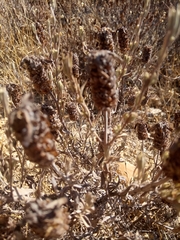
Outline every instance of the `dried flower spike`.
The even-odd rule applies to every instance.
[[[41,107],[41,111],[45,114],[46,114],[50,123],[50,128],[51,132],[53,135],[55,139],[57,139],[59,135],[59,131],[61,124],[60,119],[59,121],[59,117],[57,113],[57,109],[56,111],[52,106],[45,104],[44,103]]]
[[[40,167],[45,167],[50,165],[54,161],[57,154],[55,147],[53,136],[49,127],[49,122],[46,115],[43,114],[36,105],[32,102],[32,98],[28,93],[22,98],[21,102],[17,108],[11,112],[10,117],[10,125],[13,130],[17,140],[21,143],[30,161],[39,164]]]
[[[143,63],[147,63],[149,60],[151,56],[152,50],[151,46],[147,45],[145,46],[144,47],[142,53],[142,59]]]
[[[67,210],[67,207],[63,206],[67,201],[66,198],[61,198],[53,201],[49,200],[51,199],[43,200],[40,199],[33,202],[29,202],[26,206],[26,220],[29,225],[36,234],[43,238],[58,238],[62,236],[68,231],[70,219],[69,218],[69,214]]]
[[[93,51],[89,59],[89,66],[90,82],[94,103],[97,108],[101,110],[106,110],[104,109],[115,107],[117,103],[116,77],[114,66],[114,62],[111,55],[110,56],[109,51],[103,50],[99,50],[101,51]]]
[[[78,78],[79,76],[79,58],[76,52],[75,54],[74,52],[73,57],[73,61],[72,72],[74,77]]]
[[[51,80],[49,78],[47,74],[47,65],[53,62],[51,60],[47,60],[43,58],[39,58],[34,56],[27,56],[21,60],[21,66],[24,64],[26,64],[28,70],[30,75],[30,79],[33,83],[34,88],[35,88],[38,93],[43,95],[45,94],[49,94],[52,92],[53,88],[53,84]]]
[[[70,102],[66,104],[66,110],[68,114],[70,119],[73,121],[77,121],[79,117],[79,112],[78,112],[76,104],[72,102]]]
[[[136,98],[135,94],[131,94],[127,99],[127,103],[129,107],[135,106],[134,105]]]
[[[163,151],[168,147],[169,141],[169,137],[171,129],[168,126],[165,122],[160,122],[162,123],[158,123],[154,125],[151,129],[151,131],[154,131],[154,134],[152,134],[153,139],[154,137],[153,142],[154,148],[159,149],[157,150]]]
[[[11,83],[6,85],[6,89],[9,95],[12,99],[12,103],[13,102],[16,107],[20,101],[20,100],[22,96],[21,92],[21,88],[20,86],[16,84]]]
[[[44,32],[45,32],[44,29],[43,25],[39,22],[37,21],[35,26],[36,28],[37,37],[41,44],[44,44],[46,42],[46,38]]]
[[[179,182],[180,184],[180,139],[179,139],[171,145],[168,151],[164,153],[163,157],[163,161],[162,168],[166,176],[172,179],[173,179],[174,182]]]
[[[100,49],[103,50],[109,50],[113,52],[114,50],[114,42],[111,29],[106,27],[103,27],[99,33],[98,36],[99,43],[100,45]]]
[[[148,131],[147,124],[142,122],[138,122],[137,124],[136,122],[135,128],[137,132],[138,139],[140,140],[144,140],[148,138]]]
[[[125,53],[129,48],[129,40],[127,32],[127,29],[124,27],[122,27],[118,29],[117,32],[119,46],[122,53]]]
[[[175,113],[174,116],[174,126],[177,131],[179,131],[180,129],[180,111],[179,111]]]

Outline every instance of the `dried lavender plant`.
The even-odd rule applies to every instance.
[[[121,1],[99,1],[95,0],[81,1],[72,0],[68,2],[64,0],[58,1],[11,0],[7,1],[3,0],[0,4],[1,10],[1,35],[0,42],[1,76],[3,87],[12,82],[19,82],[22,78],[21,88],[28,93],[29,87],[19,68],[19,63],[24,55],[43,56],[50,56],[53,64],[42,63],[44,74],[37,74],[38,78],[44,77],[44,83],[46,78],[56,83],[47,94],[39,90],[39,95],[44,95],[45,103],[37,108],[37,112],[41,110],[49,120],[51,124],[44,124],[45,120],[34,113],[35,107],[30,111],[24,107],[27,116],[23,117],[24,111],[17,106],[22,115],[14,114],[15,119],[24,119],[25,126],[28,118],[33,119],[32,130],[41,123],[55,135],[48,138],[59,136],[56,140],[56,146],[61,155],[55,166],[53,160],[48,169],[32,168],[28,161],[22,179],[19,170],[24,163],[21,158],[26,159],[23,150],[21,156],[17,155],[21,148],[14,137],[9,138],[10,145],[14,144],[16,152],[12,149],[7,153],[7,143],[3,140],[5,125],[0,126],[0,139],[2,143],[0,158],[1,163],[17,163],[11,182],[0,171],[0,178],[2,183],[0,187],[0,203],[2,210],[0,216],[0,234],[2,239],[65,239],[154,239],[179,239],[179,222],[177,212],[170,206],[170,202],[179,211],[179,188],[171,189],[172,201],[167,196],[162,200],[159,194],[159,186],[163,184],[170,185],[174,184],[169,179],[167,173],[171,166],[167,159],[155,166],[150,139],[144,142],[144,154],[138,154],[138,161],[145,159],[146,168],[136,168],[144,171],[133,174],[139,143],[133,132],[134,124],[138,118],[146,120],[149,125],[155,122],[171,121],[174,115],[176,131],[170,137],[176,138],[179,130],[178,116],[179,98],[179,54],[180,47],[178,34],[171,34],[178,25],[178,14],[179,4],[176,8],[178,0],[151,1],[147,0]],[[116,87],[121,94],[118,109],[112,112],[113,107],[103,107],[105,117],[94,107],[89,87],[91,82],[88,71],[89,59],[93,49],[109,48],[108,54],[114,58],[117,53],[123,60],[115,64]],[[34,196],[30,195],[26,198],[30,204],[26,210],[28,224],[21,227],[17,219],[24,218],[22,208],[24,202],[17,192],[18,202],[13,201],[7,197],[9,186],[21,185],[26,188],[28,183],[29,190],[24,189],[25,194],[31,190],[39,184],[38,172],[41,171],[41,180],[43,191],[35,195],[36,200],[31,201]],[[80,116],[76,125],[69,120],[74,110],[70,114],[68,119],[66,108],[70,99],[77,105]],[[69,223],[54,201],[44,199],[50,198],[58,200],[65,195],[68,200],[60,209],[68,208],[68,216],[73,220]],[[146,138],[147,133],[142,126],[135,126],[140,139]],[[108,71],[102,70],[100,78],[104,79],[108,78]],[[62,217],[66,223],[67,230],[61,234],[63,227],[61,223]],[[8,114],[8,101],[4,94],[3,103]],[[151,105],[151,96],[160,102],[156,105]],[[163,42],[167,24],[169,37]],[[146,46],[151,46],[153,50],[150,54],[145,51]],[[166,19],[170,8],[171,25]],[[50,101],[49,97],[50,93],[58,95]],[[167,177],[163,178],[161,169],[165,166],[164,172]],[[122,161],[127,164],[123,173]],[[171,179],[175,173],[170,169]],[[153,178],[150,171],[153,167],[154,173]],[[121,38],[119,29],[124,30]],[[38,134],[34,134],[37,139],[41,141]],[[51,202],[53,207],[45,208]],[[28,128],[22,127],[27,132],[31,132]],[[99,33],[99,45],[97,45],[97,37]],[[36,199],[39,194],[43,199]],[[41,62],[41,56],[36,62]],[[100,30],[95,36],[96,29]],[[130,181],[123,181],[127,177]],[[120,166],[118,172],[116,165]],[[177,152],[174,156],[178,159]],[[132,169],[128,168],[131,163]],[[113,44],[111,32],[114,39]],[[169,153],[165,151],[164,156]],[[12,225],[11,218],[14,220]]]

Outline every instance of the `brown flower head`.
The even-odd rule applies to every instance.
[[[54,161],[57,154],[55,147],[53,136],[49,127],[49,122],[46,115],[45,116],[33,102],[30,95],[26,94],[22,99],[22,100],[18,107],[11,112],[10,117],[10,125],[14,132],[16,139],[20,142],[24,149],[30,161],[38,164],[42,167],[48,166]]]
[[[93,99],[96,107],[101,110],[109,108],[115,107],[117,103],[117,98],[116,81],[116,77],[114,65],[114,62],[111,55],[110,56],[109,51],[103,50],[99,50],[101,51],[93,51],[89,59],[89,66],[90,82],[92,93]]]

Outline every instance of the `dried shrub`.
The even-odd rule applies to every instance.
[[[67,198],[61,198],[53,201],[49,199],[45,200],[40,199],[33,202],[29,202],[26,206],[25,208],[26,214],[25,218],[27,222],[33,231],[39,236],[43,238],[49,239],[60,237],[62,236],[68,231],[69,227],[70,220],[68,210],[67,212],[67,207],[63,206],[67,202]]]
[[[55,147],[53,136],[49,127],[49,122],[46,115],[43,114],[39,109],[33,102],[29,94],[28,94],[23,97],[21,102],[17,108],[11,112],[10,117],[9,115],[10,121],[10,125],[14,132],[16,138],[22,145],[30,161],[39,164],[39,166],[44,167],[48,166],[54,161],[57,154]]]
[[[114,62],[111,55],[110,55],[108,51],[104,50],[100,50],[102,51],[98,51],[92,52],[92,53],[89,59],[89,66],[90,82],[92,94],[95,106],[99,109],[105,109],[115,107],[117,103],[116,77],[114,66]]]
[[[16,112],[12,116],[16,121],[15,127],[17,136],[23,144],[31,138],[35,146],[29,154],[33,159],[47,162],[47,151],[42,146],[47,145],[44,139],[39,137],[45,128],[51,134],[45,139],[49,142],[53,141],[52,133],[59,138],[55,143],[61,156],[51,168],[43,169],[39,179],[39,169],[31,168],[31,164],[24,165],[24,152],[19,144],[15,144],[15,138],[9,139],[14,143],[9,147],[12,151],[7,150],[8,143],[4,133],[6,128],[2,117],[3,124],[0,128],[0,135],[2,144],[0,158],[2,164],[1,173],[0,200],[2,220],[0,234],[2,239],[67,239],[128,239],[169,239],[174,240],[180,238],[178,216],[170,204],[179,211],[180,193],[171,189],[172,201],[166,201],[167,195],[163,200],[159,194],[159,187],[162,183],[173,184],[162,173],[159,163],[159,155],[155,158],[150,140],[140,143],[133,133],[134,123],[138,116],[150,124],[171,120],[179,105],[179,82],[180,63],[179,59],[180,45],[179,39],[167,48],[161,48],[168,25],[168,33],[177,29],[178,19],[174,13],[179,11],[178,0],[150,1],[119,1],[115,0],[69,1],[29,0],[17,1],[11,0],[7,1],[3,0],[0,4],[1,8],[1,49],[0,53],[1,65],[0,75],[4,87],[8,83],[21,81],[21,88],[27,92],[29,88],[19,69],[19,63],[24,56],[28,55],[21,65],[32,65],[29,69],[31,81],[37,91],[38,100],[43,101],[39,94],[43,94],[46,105],[40,106],[33,105],[29,111],[29,102]],[[43,207],[40,202],[48,206],[51,200],[37,200],[37,196],[54,199],[64,196],[68,197],[68,210],[72,220],[65,236],[61,233],[61,227],[53,223],[62,220],[63,210],[58,218],[54,217],[58,207]],[[26,194],[33,191],[38,186],[33,204],[26,211],[29,224],[21,226],[18,221],[23,214],[24,198],[21,194],[21,190]],[[81,112],[81,118],[77,125],[70,121],[66,121],[66,109],[69,99],[78,105]],[[161,151],[167,148],[169,144],[164,143],[163,133],[153,132],[159,140],[154,140],[154,145]],[[14,218],[13,229],[4,228],[7,221],[2,215]],[[143,126],[136,126],[140,140],[148,135]],[[173,178],[175,165],[171,171],[168,160],[162,163],[167,174],[168,170]],[[110,110],[106,108],[115,107],[116,87],[121,95],[118,107]],[[108,48],[108,58],[100,52],[90,52],[97,48]],[[114,64],[111,56],[118,56],[121,61],[115,63],[115,71],[110,72]],[[101,110],[108,110],[104,115],[93,108],[92,96],[96,102],[94,106]],[[13,191],[14,196],[14,189],[18,191],[15,198],[9,197],[9,190]],[[179,124],[177,115],[176,131],[171,137],[177,137]],[[54,90],[54,101],[50,103],[49,94]],[[53,61],[41,58],[42,55],[52,57]],[[172,22],[167,23],[168,8]],[[4,91],[0,95],[0,100],[6,100]],[[56,113],[57,109],[61,125],[56,120]],[[150,55],[147,46],[152,46],[153,51]],[[64,62],[64,56],[67,56],[67,70]],[[58,89],[54,89],[50,78],[54,82]],[[2,106],[6,106],[8,101],[2,101],[1,110]],[[92,82],[92,95],[88,87]],[[150,81],[151,85],[147,94],[146,90]],[[73,60],[68,52],[74,52]],[[174,40],[176,34],[170,38],[170,42]],[[163,70],[159,67],[163,59]],[[28,195],[28,202],[34,195]],[[145,78],[146,73],[150,73],[150,77]],[[109,128],[114,133],[110,136]],[[38,147],[38,154],[33,153]],[[171,8],[171,4],[175,6],[176,10]],[[90,54],[89,63],[86,57]],[[40,109],[46,116],[39,113]],[[50,120],[50,126],[45,120]],[[59,135],[58,124],[61,128]],[[54,160],[56,156],[51,152]],[[152,96],[148,102],[148,96]],[[19,190],[19,184],[23,189]],[[23,136],[28,136],[25,140]],[[30,189],[25,189],[28,185]]]

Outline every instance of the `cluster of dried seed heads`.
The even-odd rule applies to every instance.
[[[74,77],[78,78],[79,76],[79,58],[76,52],[75,54],[74,52],[73,57],[73,63],[72,72]]]
[[[12,111],[10,115],[10,125],[14,132],[16,138],[22,145],[30,161],[39,164],[40,167],[45,167],[50,165],[54,161],[57,154],[54,141],[53,136],[49,127],[49,122],[46,115],[43,114],[35,104],[34,104],[30,95],[26,93],[23,97],[20,103],[17,108]]]
[[[153,144],[154,148],[155,148],[161,151],[161,152],[165,150],[168,147],[169,143],[169,139],[171,130],[168,126],[167,123],[163,122],[161,122],[156,124],[151,128],[151,131],[155,132],[154,133],[153,135],[152,133],[153,140]]]
[[[179,139],[171,145],[168,151],[165,152],[163,157],[163,161],[162,168],[166,176],[172,179],[173,179],[174,182],[179,182],[180,184],[180,139]]]
[[[106,27],[103,27],[99,33],[98,36],[99,46],[101,50],[109,50],[113,52],[115,47],[114,44],[114,42],[111,29]]]
[[[89,60],[89,65],[90,83],[92,92],[92,96],[94,101],[95,106],[100,110],[103,110],[109,108],[115,107],[117,103],[117,98],[116,81],[116,77],[114,65],[114,61],[113,61],[112,57],[107,50],[102,50],[98,51],[92,51]]]
[[[12,101],[16,107],[18,105],[21,99],[22,95],[21,91],[21,87],[20,86],[16,84],[11,83],[6,85],[6,89],[8,93],[12,100]]]
[[[77,121],[79,118],[79,113],[77,107],[77,106],[74,102],[70,102],[66,104],[66,110],[68,114],[70,119],[73,121]]]
[[[142,122],[137,122],[135,126],[136,132],[137,130],[137,135],[139,140],[144,140],[148,138],[148,128],[146,123],[144,123],[141,121]]]
[[[61,237],[66,233],[69,228],[69,224],[70,220],[68,210],[67,212],[67,207],[63,206],[67,202],[67,198],[62,198],[52,201],[50,199],[44,200],[39,199],[33,202],[29,202],[26,206],[26,220],[29,225],[36,234],[43,238],[45,237],[46,239],[57,238]]]
[[[51,80],[48,76],[47,71],[48,65],[52,63],[52,61],[41,57],[29,56],[27,56],[21,60],[21,66],[26,65],[28,72],[29,70],[30,79],[33,83],[34,88],[35,88],[38,93],[43,95],[52,93],[53,88],[53,84]]]

